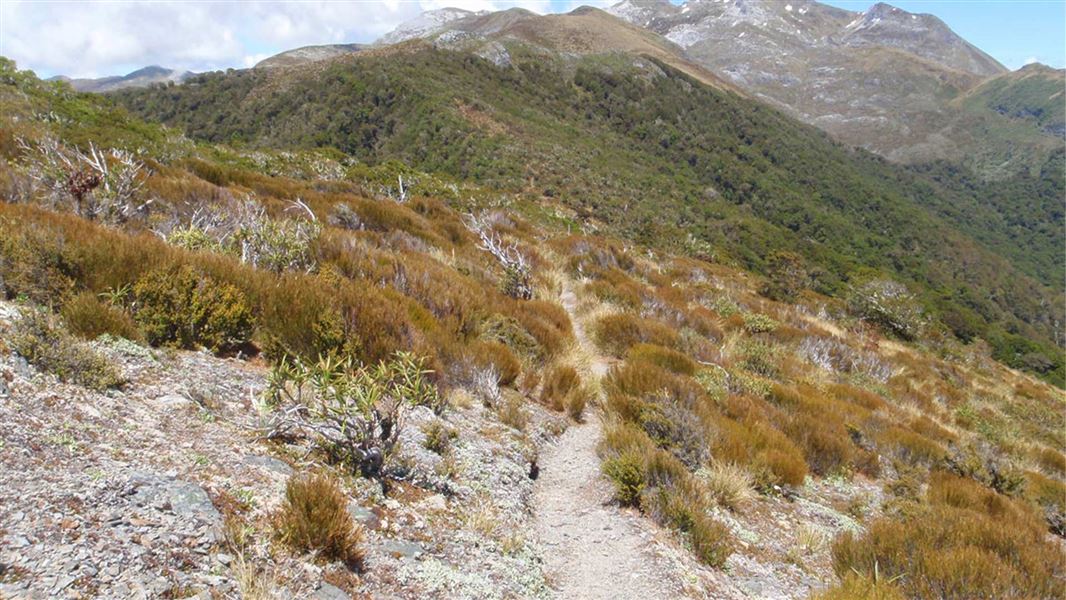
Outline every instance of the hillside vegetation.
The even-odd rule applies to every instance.
[[[564,59],[512,43],[507,66],[499,66],[477,56],[411,42],[395,48],[291,70],[247,71],[202,75],[188,85],[127,92],[115,98],[136,113],[181,128],[194,138],[260,147],[334,148],[370,165],[398,159],[417,168],[530,198],[553,197],[623,236],[667,250],[709,256],[762,272],[773,250],[797,251],[810,263],[812,289],[840,297],[873,271],[889,274],[914,288],[928,311],[944,320],[963,339],[986,338],[1009,365],[1032,369],[1061,384],[1064,376],[1056,320],[1063,311],[1061,233],[1063,227],[1061,161],[1054,157],[1040,176],[1020,175],[1003,182],[985,183],[955,167],[902,169],[872,155],[833,143],[826,135],[762,105],[702,84],[653,59],[613,54]]]
[[[245,145],[191,141],[173,129],[133,118],[106,98],[78,93],[0,64],[0,259],[4,442],[33,452],[3,452],[4,506],[21,510],[11,534],[35,540],[2,559],[1,591],[48,593],[65,544],[105,538],[116,547],[136,546],[122,572],[157,574],[158,595],[185,596],[221,586],[258,598],[310,595],[322,578],[345,593],[405,597],[550,597],[537,541],[526,537],[538,451],[561,431],[589,418],[604,419],[598,451],[617,506],[630,506],[659,526],[703,597],[744,597],[752,582],[789,597],[1057,597],[1064,575],[1060,551],[1066,524],[1061,390],[993,360],[1001,348],[940,334],[915,295],[885,274],[922,284],[927,303],[953,256],[970,295],[982,292],[973,274],[1000,267],[994,285],[1030,281],[959,233],[937,232],[947,221],[920,209],[877,173],[906,184],[912,176],[842,148],[770,111],[709,90],[650,61],[632,74],[616,60],[573,68],[571,80],[531,63],[512,73],[473,58],[421,49],[383,63],[335,62],[317,76],[367,97],[332,105],[374,117],[342,137],[343,118],[322,142],[269,140],[297,121],[248,117],[301,90],[301,79],[262,80],[291,88],[259,88],[257,73],[206,76],[189,88],[153,90],[123,101],[183,105],[205,87],[236,94],[218,128],[255,125]],[[29,504],[38,495],[60,503],[55,481],[36,489],[39,473],[87,487],[120,479],[101,469],[138,469],[129,488],[166,486],[140,472],[149,466],[193,479],[225,535],[190,553],[146,536],[111,538],[127,524],[67,495],[69,523]],[[446,110],[417,86],[392,95],[365,82],[381,76],[402,87],[406,68],[424,75],[428,67],[512,80],[496,94],[540,93],[544,104],[510,105],[521,121],[488,103]],[[574,112],[561,98],[588,100],[581,127],[544,138],[488,134],[476,127],[527,127],[523,136],[561,125],[545,107]],[[150,378],[193,369],[197,379],[219,379],[221,392],[189,391],[178,411]],[[739,173],[693,201],[708,156]],[[65,584],[82,593],[120,594],[121,586],[79,571]],[[287,479],[246,476],[248,454],[269,454]],[[736,140],[716,154],[701,134],[779,140],[780,150]],[[731,115],[728,122],[683,112],[689,93]],[[885,254],[863,278],[839,277],[862,264],[852,248]],[[515,187],[521,156],[532,159],[535,193]],[[709,152],[674,165],[666,157],[702,142]],[[684,225],[701,232],[696,241],[657,243]],[[655,206],[636,186],[655,183],[668,191]],[[179,507],[150,513],[162,526],[181,517]],[[611,180],[606,169],[629,157],[636,161]],[[527,140],[546,154],[520,154],[517,140]],[[307,95],[305,120],[326,108]],[[844,201],[849,191],[867,193],[862,206]],[[950,173],[922,185],[953,187]],[[765,267],[766,277],[739,270],[747,263]],[[619,142],[583,159],[595,142]],[[550,162],[553,148],[578,166]],[[653,134],[642,107],[661,117]],[[350,497],[373,510],[351,512]],[[211,449],[190,459],[182,448]],[[610,366],[601,381],[592,364]]]

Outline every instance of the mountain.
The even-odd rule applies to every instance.
[[[302,69],[264,69],[200,75],[187,85],[167,90],[130,90],[114,97],[134,114],[183,129],[189,136],[209,142],[238,141],[255,148],[331,148],[374,166],[395,161],[511,194],[557,199],[599,228],[675,251],[699,247],[725,261],[762,271],[773,251],[795,251],[811,263],[815,290],[842,296],[870,270],[888,273],[920,291],[927,310],[952,322],[958,336],[987,338],[1015,365],[1029,355],[1056,358],[1054,316],[1062,305],[1061,284],[1061,165],[1052,159],[1038,175],[1023,173],[999,182],[978,181],[946,163],[920,172],[834,142],[828,135],[750,97],[707,83],[649,54],[612,51],[602,40],[624,39],[654,49],[656,37],[590,8],[562,17],[534,17],[514,10],[476,17],[426,40],[417,39],[312,64]],[[615,26],[572,38],[563,24],[588,19]],[[676,46],[659,40],[657,48],[664,53]]]
[[[678,7],[666,1],[636,2],[626,0],[611,7],[608,12],[660,34],[684,48],[687,57],[751,93],[824,130],[843,142],[873,151],[896,161],[914,163],[944,158],[965,164],[986,177],[1007,177],[1016,170],[1035,169],[1049,153],[1061,146],[1061,139],[1044,131],[992,115],[960,111],[953,102],[989,78],[1007,74],[1005,67],[954,33],[936,16],[911,13],[879,2],[864,12],[853,12],[811,1],[779,2],[692,0]]]
[[[968,231],[1006,232],[972,197],[992,189],[954,164],[926,164],[922,174],[849,147],[749,97],[703,83],[658,59],[623,53],[567,54],[512,39],[496,40],[508,61],[419,40],[301,65],[200,75],[184,86],[77,95],[0,59],[0,592],[2,598],[460,598],[781,599],[1057,598],[1066,579],[1066,455],[1062,429],[1063,391],[994,361],[988,344],[945,334],[966,332],[965,310],[1002,298],[1008,306],[1040,299],[1036,287]],[[1063,366],[1024,343],[1000,343],[989,326],[995,354],[1064,385]],[[1031,186],[1063,180],[1060,157],[1039,180],[1020,174],[1002,198],[1038,199]],[[1062,235],[1061,192],[1036,224]],[[117,102],[185,127],[197,140],[131,114]],[[772,253],[762,274],[742,270],[784,243],[807,254]],[[851,278],[837,298],[814,291],[833,276]],[[1028,225],[1029,210],[1015,201],[1009,227]],[[930,293],[955,312],[922,312]]]
[[[123,76],[113,76],[98,78],[84,78],[74,79],[62,76],[57,76],[50,79],[68,82],[76,91],[104,93],[122,89],[146,87],[154,84],[171,82],[181,83],[194,74],[188,71],[178,71],[158,66],[148,66]]]
[[[1016,71],[990,78],[957,99],[955,103],[968,110],[987,109],[1015,120],[1029,123],[1038,127],[1047,134],[1061,138],[1066,134],[1066,70],[1053,68],[1037,63],[1028,65]]]
[[[378,44],[388,45],[424,36],[439,30],[451,22],[468,18],[489,14],[489,11],[472,11],[456,8],[443,8],[425,12],[413,19],[399,25],[395,29],[378,40]]]
[[[257,63],[254,68],[259,69],[292,66],[300,65],[354,53],[362,50],[367,46],[360,44],[332,44],[328,45],[319,45],[307,46],[286,51],[272,56]]]

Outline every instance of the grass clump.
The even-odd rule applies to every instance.
[[[202,346],[219,353],[235,350],[250,341],[254,321],[252,313],[243,293],[233,285],[218,281],[186,264],[176,268],[158,270],[148,273],[134,285],[135,318],[144,330],[148,341],[154,345],[168,345],[190,349]]]
[[[695,362],[684,354],[675,350],[652,344],[641,343],[631,347],[626,354],[626,360],[647,362],[676,374],[691,376],[695,374],[697,366]]]
[[[704,485],[709,495],[720,505],[733,510],[738,510],[755,498],[755,479],[746,469],[732,463],[714,462],[708,467],[701,469],[696,473]]]
[[[94,339],[103,334],[109,334],[114,336],[136,341],[142,340],[143,336],[132,318],[124,311],[101,301],[95,294],[84,292],[71,297],[63,306],[60,313],[71,332],[85,339]]]
[[[541,402],[558,411],[565,411],[573,421],[581,422],[584,417],[584,412],[590,401],[595,397],[596,391],[589,383],[583,382],[574,367],[567,365],[557,365],[550,370],[544,382],[541,393]]]
[[[340,561],[352,569],[361,569],[365,556],[363,531],[352,519],[347,509],[348,499],[336,481],[325,475],[314,474],[290,478],[286,486],[285,497],[280,508],[273,514],[272,519],[276,539],[297,552],[312,553],[328,561]]]
[[[1028,507],[994,492],[973,481],[944,473],[933,473],[926,503],[919,505],[904,521],[887,517],[871,523],[865,534],[844,533],[832,546],[833,568],[842,579],[854,573],[870,578],[882,575],[896,583],[908,597],[958,599],[983,598],[1052,598],[1061,595],[1061,579],[1066,573],[1058,546],[1047,539],[1044,528]]]
[[[599,347],[613,356],[618,357],[623,357],[629,348],[639,343],[649,343],[667,347],[676,346],[678,341],[678,335],[676,331],[659,322],[639,317],[627,313],[606,315],[593,324],[592,331],[593,338]]]
[[[26,309],[22,312],[15,324],[10,340],[11,348],[17,353],[40,370],[53,374],[62,381],[74,383],[96,391],[101,391],[122,385],[124,379],[118,369],[104,356],[88,345],[75,339],[63,326],[57,318],[42,311]]]
[[[423,447],[437,454],[442,455],[446,454],[450,449],[453,441],[458,438],[458,431],[448,426],[441,419],[435,419],[422,427],[422,431],[424,435]]]

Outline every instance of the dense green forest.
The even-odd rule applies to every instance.
[[[1063,272],[1062,153],[1051,159],[1039,177],[1019,176],[1003,182],[983,183],[958,167],[942,164],[904,169],[868,153],[838,145],[825,134],[760,103],[708,87],[652,59],[618,55],[577,58],[550,58],[517,45],[510,47],[511,63],[503,68],[474,55],[418,46],[288,70],[227,72],[201,75],[184,85],[122,92],[113,97],[138,115],[180,127],[192,137],[206,141],[293,148],[332,147],[369,164],[397,158],[425,171],[442,173],[508,191],[555,198],[641,242],[677,250],[690,244],[690,233],[722,259],[761,271],[774,250],[793,250],[805,256],[817,291],[842,296],[856,279],[880,270],[918,290],[927,308],[964,340],[979,336],[991,341],[1000,359],[1062,381],[1063,361],[1055,331],[1061,327]]]

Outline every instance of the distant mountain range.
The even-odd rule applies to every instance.
[[[666,0],[624,0],[604,12],[583,7],[568,14],[540,16],[522,9],[493,12],[446,8],[429,11],[401,25],[371,45],[343,44],[309,46],[283,52],[258,63],[256,69],[304,65],[418,39],[426,39],[439,47],[468,50],[501,66],[508,61],[504,41],[517,40],[553,51],[581,55],[618,52],[654,57],[710,85],[755,97],[825,131],[846,144],[862,147],[897,162],[917,164],[941,159],[968,166],[985,179],[1003,179],[1021,170],[1036,173],[1049,154],[1061,148],[1066,130],[1065,71],[1034,64],[1014,73],[962,38],[934,15],[911,13],[881,2],[860,13],[811,1],[691,0],[678,6]],[[77,90],[103,92],[187,79],[190,73],[150,66],[123,77],[69,80]]]
[[[192,76],[192,72],[175,70],[153,65],[139,69],[123,76],[110,76],[98,78],[71,78],[63,76],[51,77],[50,81],[65,81],[78,91],[103,93],[128,88],[146,87],[153,84],[173,82],[180,83]]]

